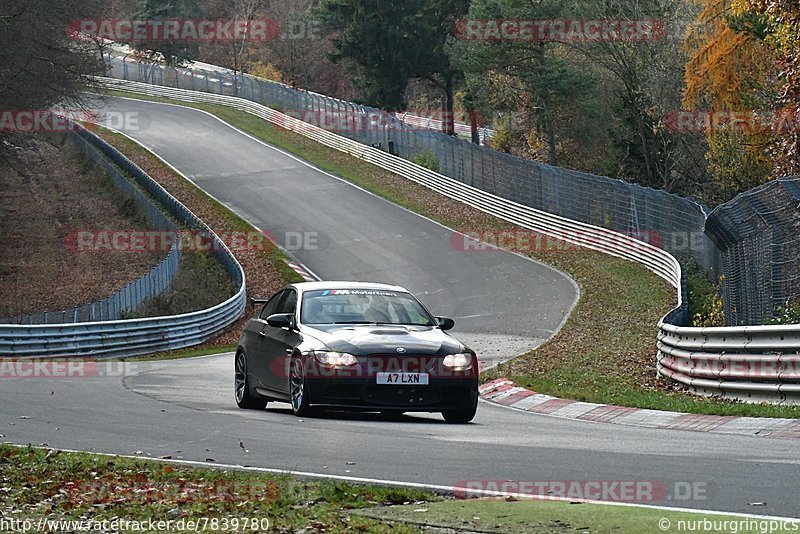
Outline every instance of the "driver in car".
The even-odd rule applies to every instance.
[[[390,313],[386,304],[379,299],[373,299],[366,311],[364,313],[366,320],[378,323],[391,323]]]

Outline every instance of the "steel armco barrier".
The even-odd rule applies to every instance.
[[[237,97],[269,107],[362,144],[380,149],[409,161],[435,163],[438,173],[479,189],[532,208],[622,233],[653,244],[672,253],[694,258],[704,270],[717,276],[719,267],[719,250],[702,230],[709,208],[690,199],[620,180],[553,166],[503,153],[440,132],[412,126],[388,112],[247,75],[237,74],[205,64],[183,68],[166,67],[155,64],[124,61],[117,58],[109,61],[110,77],[162,86]]]
[[[146,95],[166,97],[189,102],[200,102],[224,105],[247,112],[323,144],[383,168],[499,218],[548,236],[642,264],[674,287],[677,293],[677,306],[659,321],[656,367],[659,374],[683,384],[693,393],[721,396],[752,402],[767,400],[788,403],[800,403],[800,374],[796,371],[800,356],[800,326],[776,326],[701,328],[678,326],[686,323],[688,310],[684,300],[685,282],[679,262],[668,252],[622,234],[534,209],[489,193],[429,170],[414,163],[327,131],[256,103],[241,98],[159,86],[110,78],[101,78],[107,87]]]
[[[7,357],[109,357],[132,356],[166,350],[178,349],[198,344],[223,331],[242,315],[246,302],[245,272],[225,244],[211,229],[146,173],[113,147],[92,133],[78,127],[76,133],[126,171],[174,217],[191,228],[208,234],[215,256],[224,265],[236,288],[236,293],[224,302],[210,308],[180,315],[138,319],[37,325],[0,324],[0,355]]]
[[[658,337],[658,373],[684,385],[692,392],[704,395],[719,395],[751,402],[774,402],[800,404],[800,325],[781,325],[699,328],[681,327],[662,323]]]

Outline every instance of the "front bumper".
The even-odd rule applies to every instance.
[[[426,412],[461,409],[468,409],[477,402],[478,390],[478,377],[448,378],[431,378],[428,385],[393,385],[377,384],[375,377],[365,378],[343,378],[337,379],[331,377],[308,379],[306,385],[310,404],[358,410],[375,410],[386,411],[393,410],[411,412],[415,411]]]

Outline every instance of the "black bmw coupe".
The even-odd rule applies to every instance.
[[[406,412],[440,412],[447,422],[466,423],[474,419],[478,401],[478,363],[475,353],[445,332],[454,326],[453,319],[432,316],[414,296],[401,287],[374,283],[352,282],[308,282],[288,285],[268,299],[250,299],[259,308],[243,331],[235,356],[235,399],[240,408],[263,409],[269,401],[289,402],[296,416],[306,416],[318,408],[383,412],[396,415]]]

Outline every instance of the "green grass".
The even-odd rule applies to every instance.
[[[435,501],[441,497],[413,489],[354,485],[331,480],[306,481],[288,476],[259,474],[248,472],[193,468],[167,463],[79,453],[71,453],[0,445],[0,517],[38,520],[42,518],[109,520],[116,518],[139,521],[154,520],[186,520],[204,518],[246,518],[267,519],[273,532],[296,532],[304,529],[308,532],[342,533],[347,532],[419,532],[417,527],[392,527],[379,520],[349,514],[351,510],[382,505]],[[240,528],[239,532],[253,532],[257,530]]]
[[[586,401],[652,409],[719,415],[800,418],[800,407],[742,403],[728,400],[699,397],[688,394],[676,384],[656,377],[655,364],[657,323],[675,304],[674,290],[661,279],[640,265],[589,250],[523,250],[529,256],[569,274],[581,287],[581,296],[571,315],[559,333],[537,349],[482,374],[484,382],[503,376],[540,393]],[[223,106],[193,103],[120,92],[110,92],[114,95],[182,105],[207,111],[249,134],[387,199],[461,232],[520,231],[518,227],[475,210],[380,168],[314,142],[247,113]]]
[[[270,532],[338,533],[355,532],[399,533],[430,532],[432,527],[464,531],[500,533],[583,532],[634,534],[663,531],[658,522],[668,519],[673,530],[677,530],[681,521],[704,521],[757,521],[723,514],[699,514],[643,508],[548,501],[482,499],[478,500],[457,500],[417,489],[352,484],[334,480],[307,480],[291,476],[221,469],[209,464],[207,468],[191,467],[175,463],[27,447],[0,445],[0,515],[3,519],[60,520],[199,521],[204,518],[221,522],[247,519],[268,520]],[[759,532],[760,526],[739,524],[738,532]],[[235,531],[206,524],[206,531]],[[267,529],[238,528],[240,532],[263,531]],[[786,532],[779,527],[771,532]]]
[[[689,513],[646,508],[552,501],[482,499],[478,500],[451,500],[432,502],[421,505],[408,505],[359,510],[356,514],[384,521],[392,521],[430,528],[434,527],[473,532],[498,533],[570,533],[575,532],[631,534],[660,533],[671,530],[676,531],[761,533],[769,521],[722,514]],[[781,528],[777,528],[771,532],[793,532],[792,528]],[[723,529],[723,521],[728,521],[731,528]],[[708,521],[709,528],[703,529],[704,521]]]
[[[183,253],[180,259],[177,272],[169,289],[160,295],[145,300],[140,309],[133,313],[127,314],[126,319],[175,315],[211,308],[228,299],[235,294],[235,287],[225,268],[213,255],[206,253]]]

